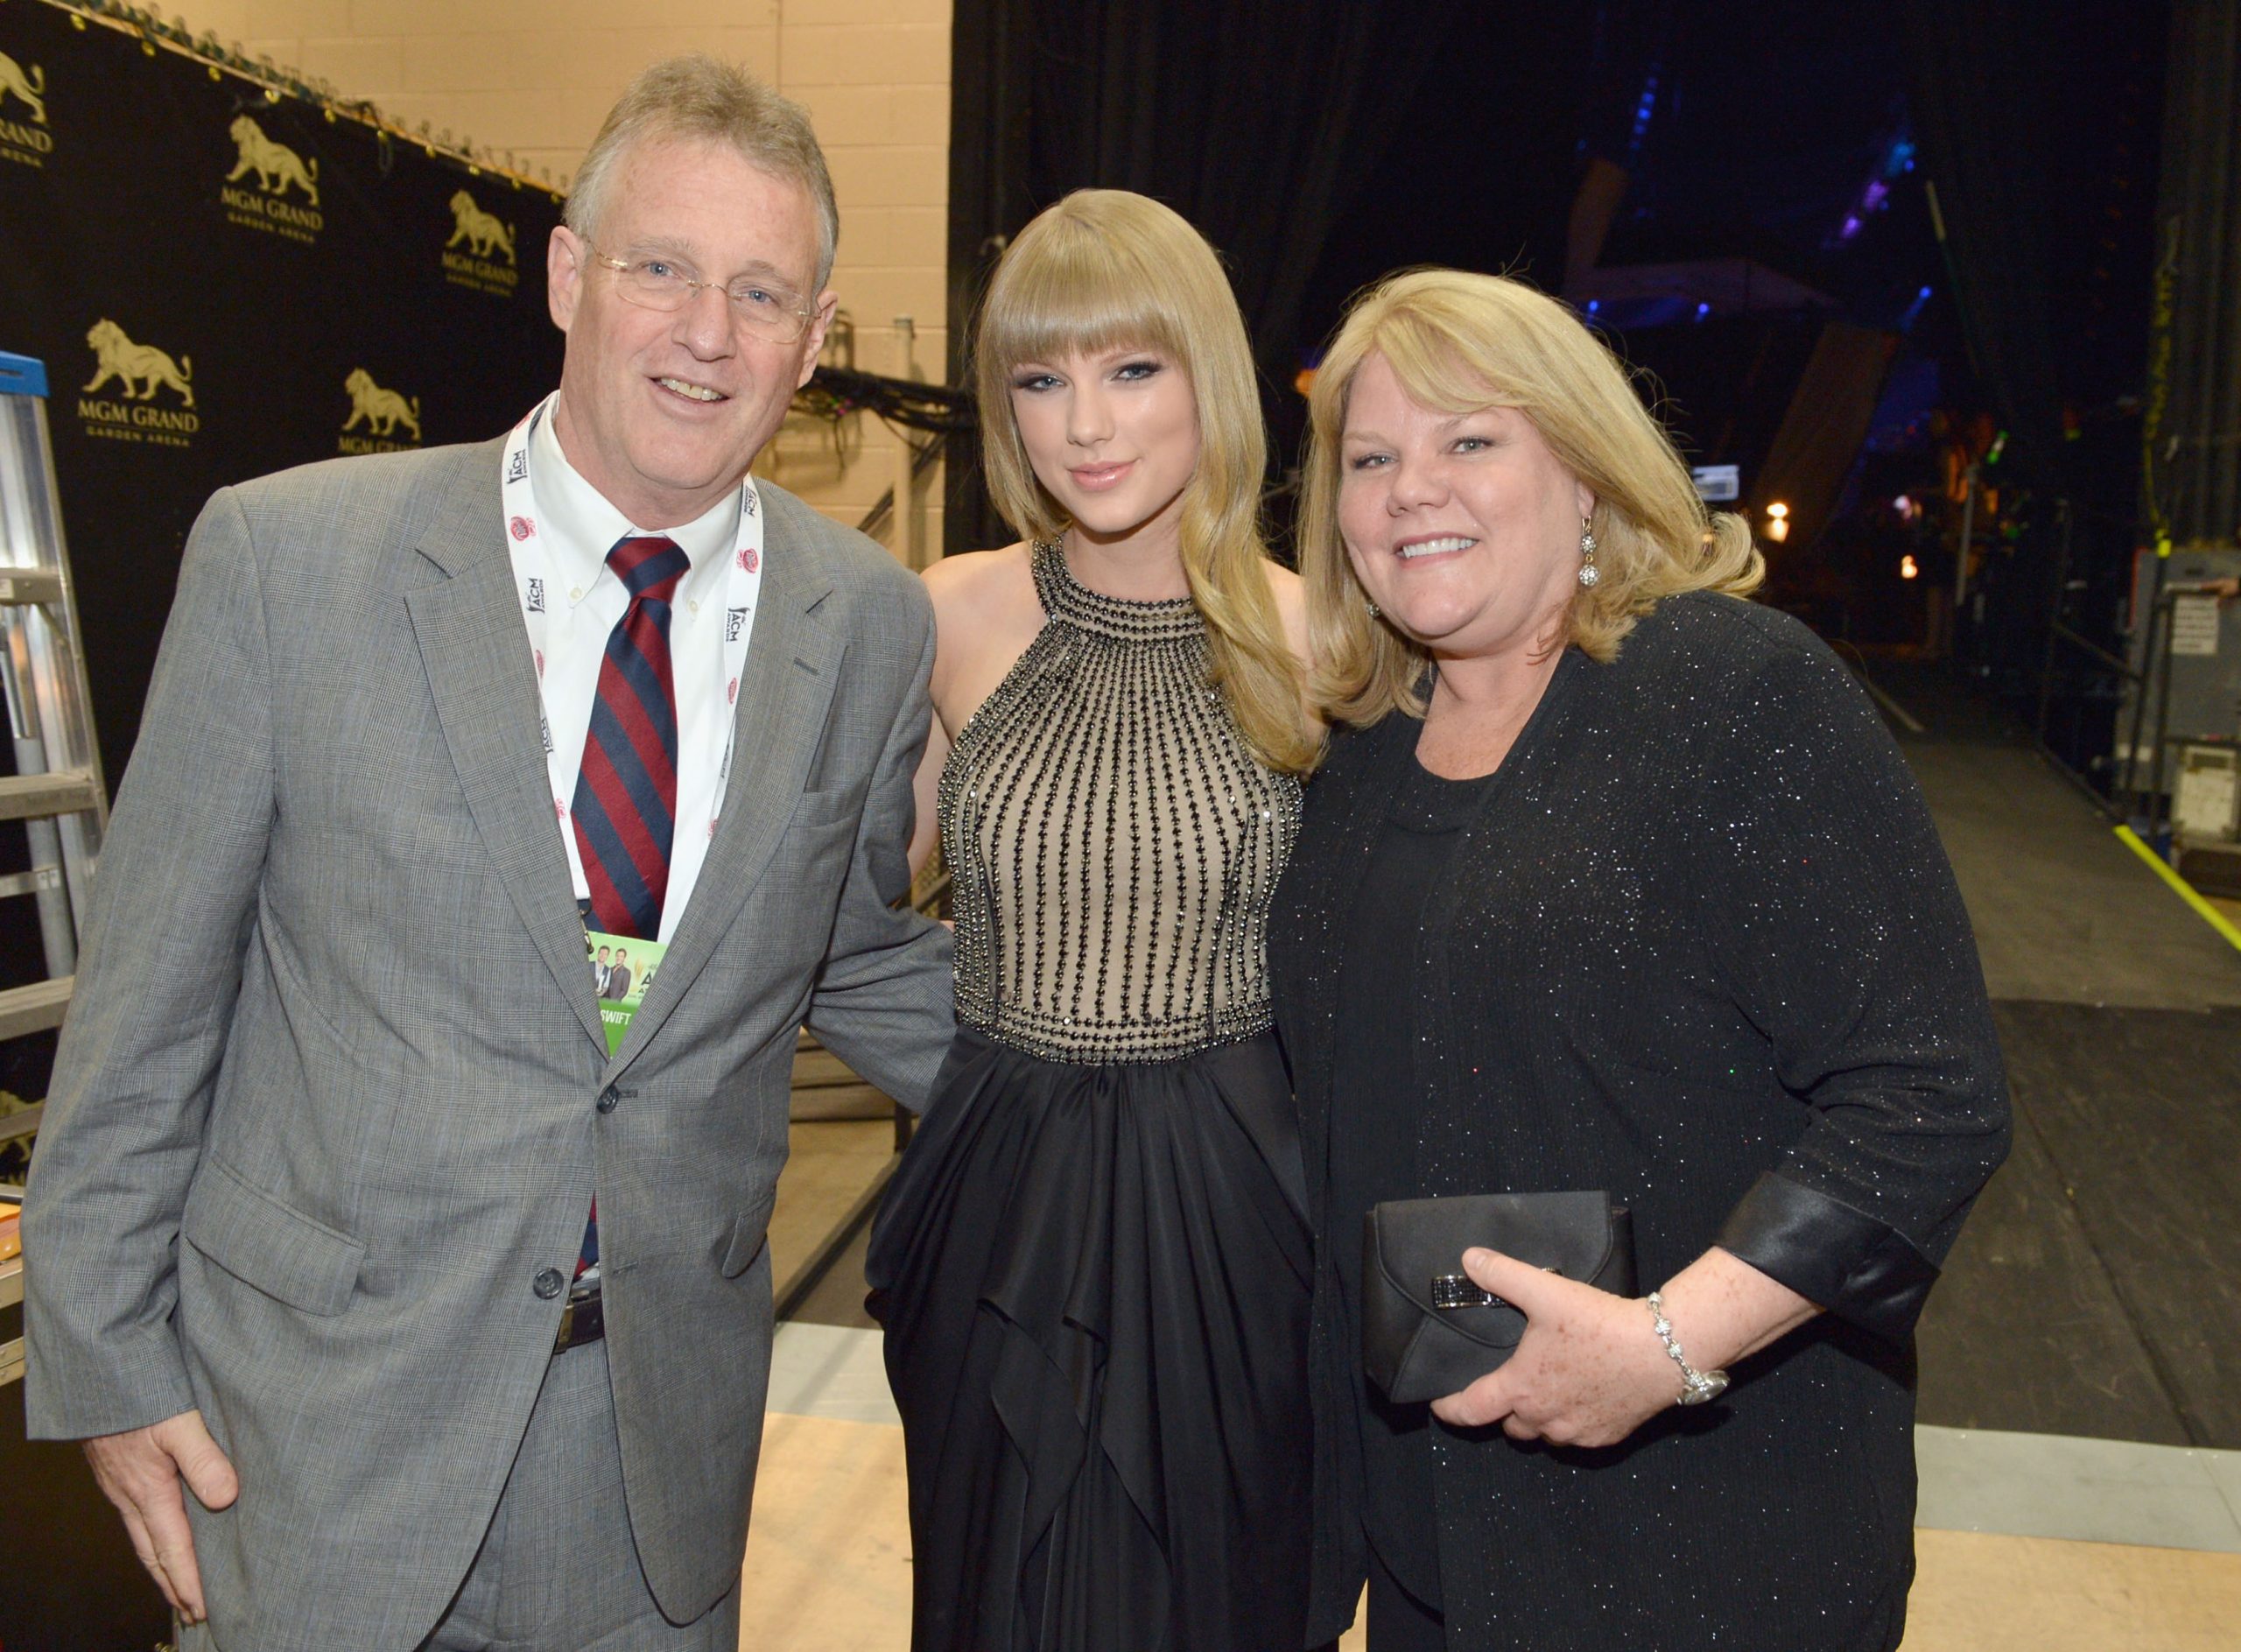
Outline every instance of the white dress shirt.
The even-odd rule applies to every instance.
[[[557,588],[549,592],[542,692],[556,753],[565,758],[566,802],[572,805],[607,640],[628,608],[629,594],[605,558],[620,538],[650,532],[634,525],[570,463],[557,435],[554,416],[540,419],[530,439],[529,480]],[[683,549],[691,562],[673,600],[670,638],[678,733],[677,822],[658,942],[671,941],[709,847],[706,827],[721,801],[714,796],[732,714],[723,674],[724,594],[728,558],[739,529],[741,495],[735,489],[718,505],[689,524],[660,531]]]

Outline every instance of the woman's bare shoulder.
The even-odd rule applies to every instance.
[[[940,620],[959,620],[983,624],[998,622],[1014,617],[1022,606],[1036,604],[1029,552],[1023,543],[1000,549],[955,554],[943,558],[923,571],[922,576]]]

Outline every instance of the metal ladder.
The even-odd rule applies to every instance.
[[[81,918],[108,819],[108,798],[95,733],[82,640],[63,533],[46,412],[46,379],[42,362],[0,352],[0,674],[18,773],[0,779],[0,820],[23,820],[30,846],[31,870],[0,877],[0,897],[31,896],[36,899],[47,979],[0,991],[0,1040],[60,1026],[70,1002]],[[38,1128],[43,1104],[0,1120],[0,1141],[32,1135]],[[21,1261],[0,1262],[0,1309],[21,1300]],[[0,1385],[22,1375],[20,1339],[0,1345]]]

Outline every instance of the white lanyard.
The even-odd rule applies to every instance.
[[[581,753],[562,754],[555,749],[550,708],[544,702],[548,594],[559,588],[552,573],[550,552],[539,528],[529,478],[530,438],[540,418],[548,416],[558,395],[555,391],[519,423],[506,442],[502,462],[502,499],[517,589],[538,681],[540,698],[540,731],[554,803],[575,895],[580,902],[590,895],[576,833],[570,815]],[[723,803],[736,735],[736,701],[761,584],[763,541],[758,493],[751,475],[742,482],[737,533],[727,577],[721,679],[718,685],[725,736],[704,832],[712,839]],[[687,830],[687,821],[673,822],[675,834]]]

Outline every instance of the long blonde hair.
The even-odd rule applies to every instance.
[[[1420,645],[1372,616],[1339,533],[1340,448],[1349,392],[1359,369],[1373,353],[1386,359],[1407,395],[1423,406],[1454,414],[1500,405],[1524,413],[1563,466],[1593,492],[1598,582],[1571,597],[1564,642],[1607,664],[1635,622],[1663,597],[1704,588],[1743,597],[1761,583],[1765,566],[1744,520],[1732,514],[1707,512],[1670,438],[1636,394],[1624,364],[1563,306],[1514,278],[1433,268],[1392,275],[1354,302],[1318,370],[1312,390],[1301,531],[1301,571],[1307,582],[1316,701],[1332,721],[1366,726],[1395,709],[1421,716],[1426,706],[1418,687],[1431,657]]]
[[[1082,189],[1045,209],[1010,244],[995,269],[978,322],[973,356],[987,482],[1000,513],[1029,541],[1054,539],[1071,520],[1035,475],[1012,409],[1011,376],[1021,364],[1120,348],[1156,348],[1171,356],[1192,385],[1199,437],[1198,465],[1184,492],[1179,518],[1180,552],[1191,596],[1206,627],[1212,675],[1247,744],[1265,765],[1297,773],[1311,768],[1321,746],[1304,714],[1301,671],[1286,639],[1270,585],[1258,505],[1268,452],[1254,366],[1235,298],[1213,250],[1188,222],[1164,205],[1128,191]]]

